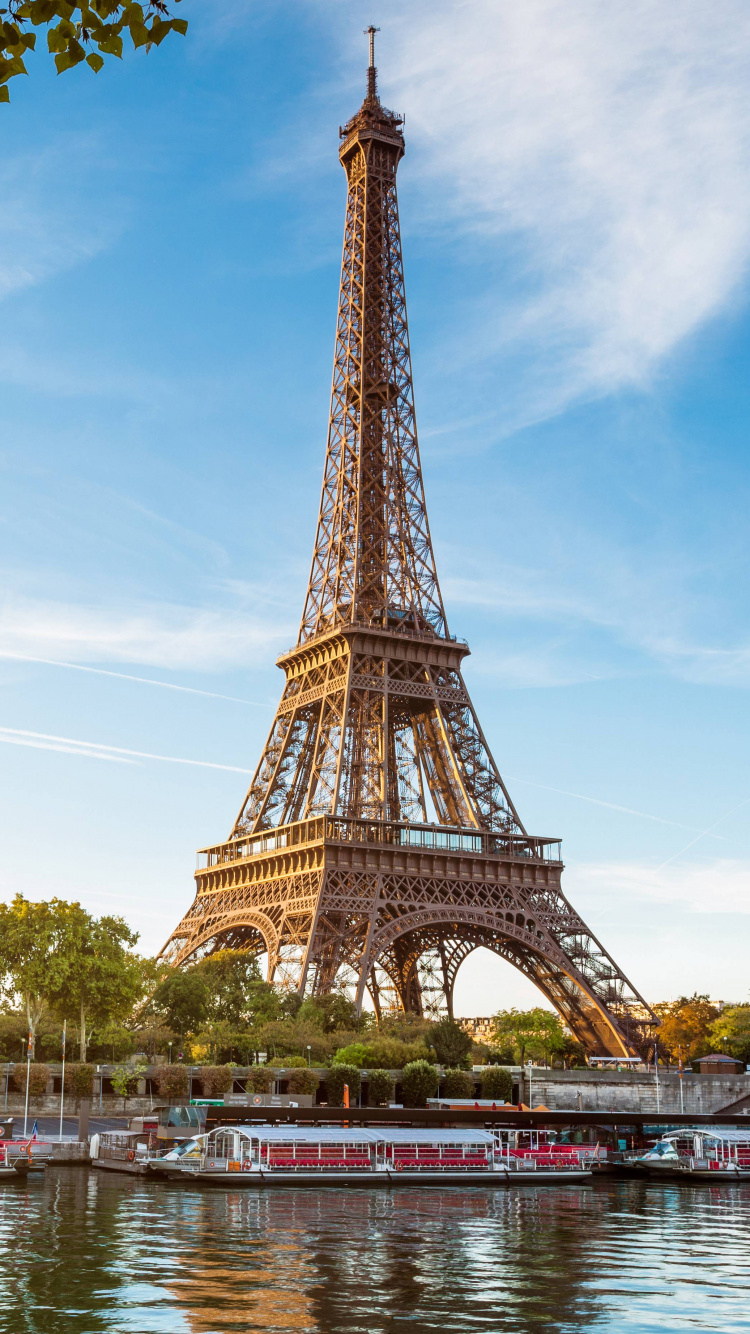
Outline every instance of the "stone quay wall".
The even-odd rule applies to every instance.
[[[553,1110],[626,1111],[649,1113],[657,1111],[657,1088],[654,1071],[615,1071],[580,1069],[565,1071],[533,1068],[531,1084],[531,1106],[542,1104]],[[660,1067],[658,1074],[658,1103],[660,1111],[678,1113],[684,1108],[685,1113],[713,1114],[745,1098],[750,1109],[750,1072],[733,1075],[712,1075],[685,1073],[682,1082],[682,1105],[680,1094],[680,1079],[677,1071]],[[515,1075],[519,1083],[519,1094],[523,1085],[522,1101],[529,1103],[529,1074]]]

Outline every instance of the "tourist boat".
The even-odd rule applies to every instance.
[[[149,1159],[148,1170],[173,1179],[241,1185],[292,1185],[505,1184],[515,1182],[590,1178],[592,1171],[566,1159],[541,1163],[516,1157],[495,1132],[472,1128],[444,1129],[314,1127],[261,1125],[257,1126],[223,1126],[182,1145],[159,1159]]]
[[[714,1183],[750,1180],[750,1128],[720,1127],[703,1126],[694,1128],[682,1128],[661,1137],[648,1152],[634,1160],[635,1168],[652,1176],[669,1176],[673,1179],[710,1181]]]
[[[153,1132],[133,1129],[95,1133],[90,1139],[90,1151],[91,1165],[99,1169],[139,1175],[147,1174],[150,1159],[161,1157],[163,1149]]]
[[[14,1154],[8,1152],[12,1142],[0,1143],[0,1182],[13,1182],[25,1178],[28,1173],[30,1165],[30,1156],[28,1152],[24,1154],[20,1153]]]

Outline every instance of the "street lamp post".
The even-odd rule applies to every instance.
[[[656,1094],[656,1107],[657,1115],[660,1111],[660,1092],[658,1072],[658,1051],[656,1041],[654,1041],[654,1060],[655,1072]]]
[[[307,1063],[309,1069],[311,1062],[311,1044],[307,1044]]]
[[[170,1040],[168,1043],[168,1064],[172,1064],[172,1048],[173,1044]]]
[[[528,1080],[529,1108],[531,1111],[532,1105],[532,1075],[533,1065],[532,1060],[528,1060]]]

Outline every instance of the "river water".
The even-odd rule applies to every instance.
[[[524,1332],[641,1334],[709,1330],[730,1334],[750,1330],[750,1186],[696,1187],[609,1180],[585,1185],[459,1189],[231,1189],[188,1186],[63,1166],[27,1183],[0,1185],[0,1331],[17,1334],[221,1334],[255,1330],[270,1334],[379,1334],[386,1331]]]

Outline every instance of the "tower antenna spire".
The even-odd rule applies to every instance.
[[[375,34],[381,30],[371,25],[364,31],[369,39],[369,55],[368,78],[368,96],[377,98],[377,71],[375,65]]]

